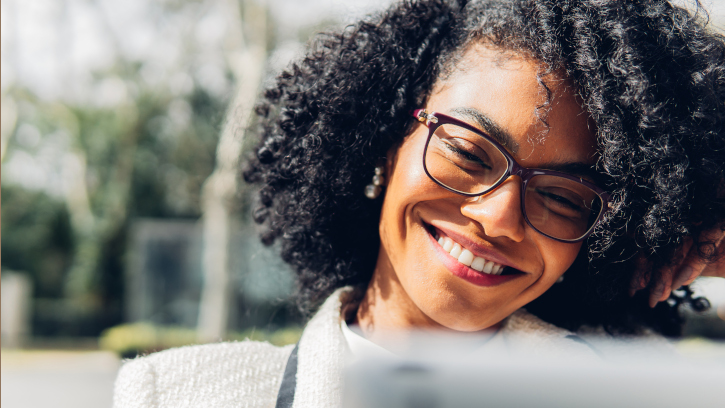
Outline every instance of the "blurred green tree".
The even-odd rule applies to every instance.
[[[35,315],[33,332],[38,335],[88,336],[98,334],[104,328],[121,321],[121,299],[123,288],[123,260],[129,221],[135,217],[178,218],[198,218],[201,214],[200,195],[201,185],[213,169],[216,147],[227,100],[227,95],[213,95],[195,83],[188,92],[181,95],[144,85],[138,65],[119,61],[112,72],[97,73],[98,79],[117,77],[130,91],[127,99],[111,108],[40,100],[26,89],[17,88],[5,93],[18,107],[17,125],[6,147],[2,191],[2,268],[28,272],[35,285]],[[50,149],[57,163],[43,163],[58,186],[24,185],[22,173],[35,167],[46,158]],[[35,132],[37,140],[28,141],[24,133]]]
[[[92,336],[122,320],[125,260],[131,220],[144,217],[201,219],[204,226],[206,245],[203,266],[205,284],[199,316],[200,339],[217,338],[226,330],[230,306],[243,303],[242,295],[229,293],[235,282],[227,258],[218,256],[217,250],[229,253],[231,224],[239,218],[243,201],[235,183],[245,129],[253,119],[251,108],[265,68],[279,69],[311,33],[331,23],[319,20],[322,13],[287,13],[287,24],[276,24],[269,16],[271,4],[254,0],[179,0],[139,3],[127,8],[123,2],[60,0],[46,4],[43,13],[30,13],[22,0],[3,1],[9,24],[3,26],[2,149],[2,268],[27,272],[35,283],[33,334],[44,336]],[[29,24],[46,40],[54,38],[53,44],[42,44],[43,60],[51,64],[38,64],[22,52],[31,44],[24,44],[20,28]],[[290,0],[276,4],[277,9],[308,11],[308,7]],[[20,62],[31,60],[31,66],[57,67],[56,71],[30,70]],[[98,59],[82,59],[91,48]],[[269,49],[278,53],[268,60]],[[36,75],[22,75],[23,71],[34,71]]]

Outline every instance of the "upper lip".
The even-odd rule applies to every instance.
[[[433,227],[459,244],[470,251],[476,256],[486,259],[488,261],[492,261],[505,266],[511,267],[524,272],[521,268],[517,267],[514,262],[509,259],[505,256],[489,248],[487,248],[464,236],[454,231],[443,228],[432,223],[428,223]]]

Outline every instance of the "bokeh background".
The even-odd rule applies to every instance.
[[[2,138],[2,406],[110,407],[112,383],[122,358],[187,344],[250,338],[281,344],[295,343],[300,333],[300,319],[289,299],[294,284],[291,274],[272,249],[261,247],[248,214],[250,189],[238,181],[239,160],[254,142],[254,135],[244,130],[254,122],[251,110],[260,88],[301,51],[308,38],[327,28],[339,27],[389,4],[392,0],[2,0],[1,132]],[[696,286],[714,305],[707,313],[691,315],[686,338],[677,344],[685,354],[725,360],[725,283],[720,279],[703,279]],[[723,2],[704,2],[717,28],[725,15]]]

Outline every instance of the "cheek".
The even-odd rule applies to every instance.
[[[400,239],[404,239],[408,218],[411,214],[411,209],[419,202],[435,198],[432,194],[439,193],[437,187],[425,173],[422,163],[422,159],[425,140],[427,136],[427,128],[420,127],[407,137],[397,149],[389,151],[385,174],[386,184],[384,191],[384,200],[381,213],[380,226],[380,233],[383,240],[390,236]]]
[[[540,242],[541,253],[544,259],[544,273],[541,278],[546,283],[553,283],[572,265],[582,247],[581,243],[572,244],[562,243],[547,239],[548,240]]]
[[[416,192],[424,191],[429,187],[430,181],[425,173],[422,162],[425,142],[427,138],[427,128],[422,128],[407,137],[395,152],[392,161],[389,160],[386,173],[389,175],[389,181],[386,193],[386,202],[389,195],[392,200],[399,201],[412,201],[416,196]]]

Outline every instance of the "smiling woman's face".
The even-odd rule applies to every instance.
[[[428,128],[419,123],[397,149],[390,152],[386,174],[388,179],[380,222],[381,248],[373,279],[358,314],[359,321],[368,333],[373,326],[382,328],[443,327],[463,331],[475,331],[493,326],[516,310],[543,294],[571,266],[582,244],[561,243],[547,237],[529,227],[522,214],[520,193],[521,179],[513,175],[496,189],[482,196],[470,198],[449,191],[439,186],[426,175],[422,163]],[[424,108],[429,112],[440,112],[467,122],[490,134],[494,126],[499,137],[509,138],[506,145],[517,162],[528,168],[560,168],[573,163],[581,167],[592,165],[596,159],[596,141],[588,125],[588,116],[578,103],[570,83],[552,75],[544,80],[553,93],[546,120],[548,128],[536,114],[546,100],[546,92],[536,77],[541,67],[534,61],[478,45],[468,48],[451,75],[438,83]],[[451,243],[486,261],[484,271],[478,272],[457,260],[458,250],[450,250]],[[487,269],[495,271],[503,267],[501,275],[484,274]]]

